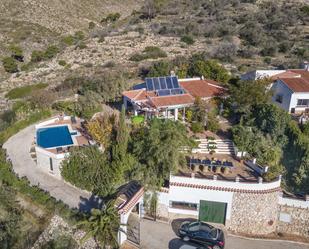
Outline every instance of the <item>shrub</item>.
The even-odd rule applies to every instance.
[[[77,243],[76,242],[73,238],[68,235],[62,235],[58,234],[54,239],[48,241],[40,247],[42,248],[40,249],[74,249],[78,247]]]
[[[195,43],[194,39],[192,39],[194,38],[188,35],[186,35],[181,37],[181,42],[183,42],[189,45],[191,45]]]
[[[101,20],[101,23],[115,22],[116,21],[120,18],[121,14],[117,12],[115,13],[111,13],[106,16],[106,17]]]
[[[170,75],[171,67],[170,63],[166,61],[161,61],[154,63],[150,69],[147,75],[149,77],[157,77]]]
[[[144,55],[139,53],[134,53],[129,59],[129,60],[134,61],[141,61],[145,59],[146,59]]]
[[[13,58],[18,61],[23,62],[24,56],[23,57],[23,52],[22,48],[16,45],[11,45],[9,48],[11,52]]]
[[[28,62],[30,63],[23,64],[20,68],[21,71],[26,71],[30,70],[33,64],[34,63]]]
[[[192,57],[191,60],[190,66],[188,70],[188,74],[191,76],[199,76],[199,77],[203,76],[207,78],[212,79],[221,83],[227,83],[230,78],[229,72],[221,65],[215,60],[205,60],[201,58],[197,55]]]
[[[237,54],[237,50],[238,50],[237,46],[233,43],[228,42],[224,42],[217,47],[215,51],[214,58],[220,59],[222,61],[229,61],[227,62],[233,61],[234,58]]]
[[[95,23],[93,22],[89,22],[88,27],[90,29],[94,29],[95,27]]]
[[[59,60],[58,63],[60,66],[66,66],[67,64],[65,60]]]
[[[76,47],[80,49],[84,49],[88,47],[87,46],[84,42],[80,42]]]
[[[216,132],[218,131],[220,127],[217,119],[213,113],[208,113],[207,125],[207,129],[212,132]]]
[[[51,46],[48,46],[44,53],[44,58],[46,59],[50,59],[56,56],[56,53],[57,55],[60,51],[58,47],[54,45],[49,45]]]
[[[85,35],[84,35],[83,31],[79,31],[75,32],[74,36],[75,40],[80,41],[84,39],[85,39]]]
[[[266,57],[262,60],[267,64],[270,64],[272,60],[271,61],[271,57]]]
[[[267,43],[261,51],[262,52],[260,52],[262,56],[275,56],[277,52],[277,44],[273,42],[269,43],[271,42]]]
[[[194,122],[196,123],[192,123],[191,128],[192,132],[195,133],[199,133],[204,131],[204,129],[203,124],[199,122]]]
[[[44,52],[45,51],[34,50],[31,55],[31,62],[39,62],[43,61],[45,57]]]
[[[134,125],[138,125],[144,122],[145,119],[144,116],[135,116],[131,118],[132,124]]]
[[[2,63],[4,68],[6,72],[10,73],[14,73],[18,72],[18,66],[15,60],[11,57],[6,57],[2,59]]]
[[[36,90],[43,89],[49,85],[43,83],[39,83],[39,84],[30,85],[21,87],[15,88],[9,91],[5,96],[6,98],[13,99],[23,98],[29,96],[32,92]]]
[[[2,144],[10,137],[31,124],[32,124],[38,121],[51,116],[51,114],[50,110],[40,110],[38,111],[33,113],[26,118],[26,119],[18,121],[15,123],[11,125],[4,131],[0,132],[0,144]],[[0,175],[1,177],[1,173]]]
[[[308,16],[309,14],[309,5],[306,5],[302,7],[299,9]]]
[[[30,101],[34,108],[47,108],[51,107],[52,103],[55,101],[56,97],[55,93],[53,92],[42,89],[43,90],[32,91]]]
[[[62,38],[62,42],[66,44],[68,46],[77,45],[80,41],[84,40],[85,36],[83,32],[82,31],[78,31],[73,35],[68,35]]]
[[[167,57],[167,55],[165,51],[164,52],[161,48],[154,46],[149,46],[144,49],[144,51],[140,54],[141,53],[136,53],[131,56],[130,59],[130,60],[135,61],[141,61],[147,59],[156,59],[160,58]]]
[[[75,40],[74,36],[70,35],[63,37],[62,41],[67,45],[70,46],[74,45],[75,41]]]
[[[58,111],[64,112],[65,113],[69,115],[76,115],[75,108],[75,103],[72,101],[58,101],[60,102],[55,102],[52,106],[52,108]]]

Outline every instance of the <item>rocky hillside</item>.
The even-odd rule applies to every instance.
[[[181,56],[188,56],[194,53],[202,52],[209,58],[216,58],[235,74],[257,67],[297,67],[299,62],[309,57],[309,8],[303,0],[272,1],[238,0],[219,0],[215,1],[203,0],[131,0],[115,1],[111,0],[67,1],[57,0],[51,1],[35,0],[3,0],[0,4],[0,59],[6,56],[11,56],[10,45],[17,45],[23,50],[24,62],[18,62],[18,73],[7,73],[0,66],[0,99],[10,89],[20,86],[43,82],[52,85],[61,83],[64,79],[72,75],[93,74],[98,70],[109,68],[109,70],[125,69],[132,73],[132,77],[137,77],[138,68],[146,66],[154,60],[163,59],[170,59]],[[33,52],[44,51],[51,45],[56,47],[57,52],[46,58],[33,59]],[[148,54],[149,46],[153,51]]]
[[[14,21],[29,22],[59,33],[71,32],[77,30],[88,27],[88,23],[92,21],[98,23],[107,14],[115,12],[119,12],[123,18],[131,14],[134,9],[139,9],[142,1],[140,0],[126,0],[122,1],[106,0],[89,0],[85,1],[71,0],[54,0],[50,1],[42,0],[1,0],[0,7],[1,19],[5,19],[8,21]]]

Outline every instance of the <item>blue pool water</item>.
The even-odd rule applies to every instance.
[[[72,145],[73,143],[71,135],[69,130],[67,126],[59,126],[57,127],[41,128],[37,130],[37,145],[43,148],[59,147],[63,146]]]

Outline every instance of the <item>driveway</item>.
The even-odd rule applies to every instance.
[[[173,230],[171,225],[152,221],[147,220],[143,219],[141,222],[141,249],[179,249],[185,243],[178,238]],[[282,242],[280,241],[259,240],[244,239],[236,237],[228,236],[226,238],[226,244],[225,249],[289,249],[309,249],[309,245],[298,244],[296,243],[284,241]]]
[[[26,128],[10,138],[3,146],[7,151],[7,153],[12,162],[14,171],[21,177],[26,176],[29,180],[32,185],[39,185],[40,188],[47,191],[54,197],[61,200],[72,208],[77,208],[81,210],[87,211],[93,207],[100,205],[99,200],[94,196],[87,192],[74,187],[68,184],[61,180],[59,180],[48,174],[40,170],[36,164],[32,159],[29,152],[34,138],[35,132],[35,126],[33,125]]]

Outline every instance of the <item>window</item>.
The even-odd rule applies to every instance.
[[[53,171],[53,163],[52,158],[49,158],[50,164],[50,170]]]
[[[170,203],[170,207],[173,208],[180,209],[193,210],[197,210],[198,206],[199,205],[195,203],[179,202],[175,201],[171,201]]]
[[[298,99],[297,102],[297,106],[308,106],[309,104],[309,99]]]
[[[281,95],[277,95],[276,98],[276,102],[281,103],[283,102],[283,96]]]

